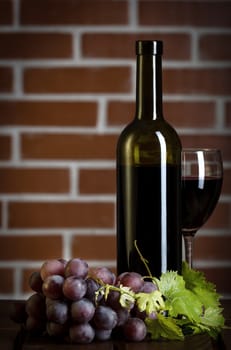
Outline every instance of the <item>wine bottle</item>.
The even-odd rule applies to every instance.
[[[136,108],[135,117],[131,123],[125,127],[118,139],[117,148],[117,265],[118,274],[127,271],[136,271],[146,276],[148,271],[140,256],[141,254],[148,262],[149,271],[154,276],[158,277],[168,270],[181,271],[182,255],[181,220],[181,143],[179,137],[173,127],[164,119],[162,111],[162,59],[163,43],[159,41],[139,41],[136,44],[137,67],[136,78]]]

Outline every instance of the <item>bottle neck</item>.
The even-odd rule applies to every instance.
[[[162,110],[162,68],[161,55],[137,55],[137,63],[136,86],[136,118],[140,120],[152,120],[163,119]]]

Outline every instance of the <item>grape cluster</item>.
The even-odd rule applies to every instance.
[[[137,306],[134,302],[127,302],[126,307],[122,306],[120,300],[121,295],[120,291],[117,287],[121,285],[128,288],[135,293],[143,292],[149,293],[157,289],[156,285],[152,282],[145,281],[140,274],[133,272],[125,272],[117,277],[112,271],[105,267],[90,269],[86,261],[77,258],[66,261],[64,259],[54,260],[49,260],[43,263],[39,272],[32,273],[29,280],[29,284],[34,293],[25,301],[25,310],[21,307],[15,320],[19,322],[24,321],[26,330],[38,333],[47,333],[49,336],[62,338],[74,343],[91,343],[94,339],[102,341],[110,339],[114,337],[119,337],[131,341],[142,341],[147,335],[147,330],[144,320],[146,316],[144,312],[140,312]],[[105,285],[112,286],[106,296],[98,291],[102,291]]]

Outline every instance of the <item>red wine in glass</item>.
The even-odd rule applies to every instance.
[[[210,216],[215,208],[221,192],[223,175],[221,154],[219,150],[211,149],[183,149],[182,154],[182,233],[184,238],[185,244],[186,261],[187,261],[190,267],[192,267],[192,250],[193,238],[200,227],[203,226]]]

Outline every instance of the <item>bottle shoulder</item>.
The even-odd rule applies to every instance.
[[[167,122],[159,121],[134,121],[125,127],[118,140],[117,149],[117,158],[118,162],[124,164],[128,163],[133,164],[152,164],[159,163],[162,156],[165,154],[166,161],[169,163],[179,164],[181,157],[181,141],[176,131]]]
[[[177,133],[175,129],[165,120],[134,120],[123,129],[120,135],[119,139],[119,143],[128,142],[134,142],[138,144],[140,143],[159,142],[159,138],[165,141],[168,145],[168,143],[172,144],[173,142],[177,146],[181,148],[181,143],[180,138]]]

